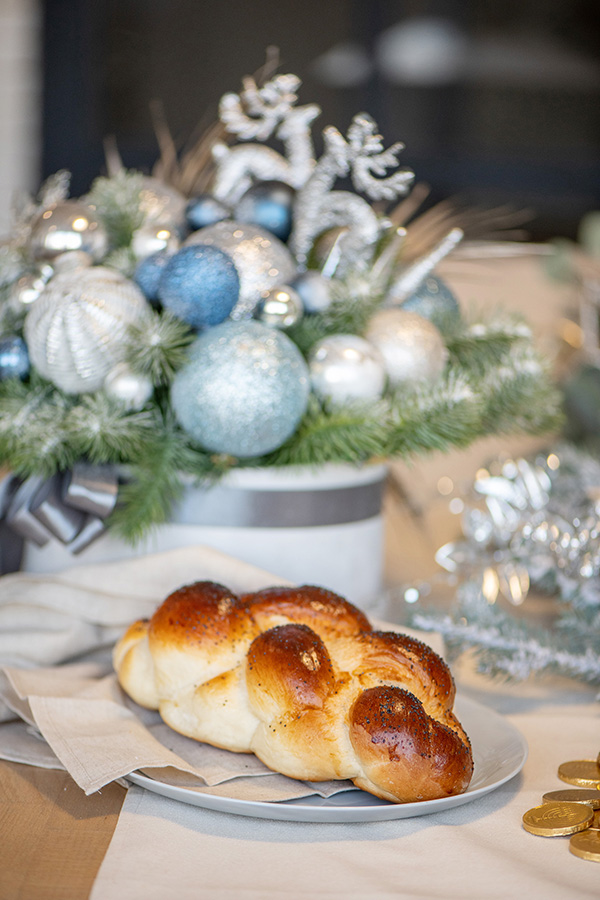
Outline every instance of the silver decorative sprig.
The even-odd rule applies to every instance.
[[[485,472],[474,481],[473,492],[481,502],[467,504],[463,516],[464,539],[442,546],[436,554],[436,562],[454,578],[460,579],[453,607],[446,613],[416,606],[409,622],[416,627],[441,632],[452,652],[475,651],[480,672],[521,680],[535,674],[554,672],[600,685],[600,461],[568,444],[542,458],[506,460],[498,471]],[[558,610],[549,629],[534,628],[524,616],[515,617],[512,609],[526,602],[531,585],[555,599]]]

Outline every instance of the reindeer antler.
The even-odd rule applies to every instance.
[[[398,166],[397,156],[405,148],[403,143],[395,143],[385,151],[382,136],[377,133],[376,123],[369,115],[363,113],[354,117],[348,130],[347,137],[349,152],[349,160],[352,170],[352,180],[356,189],[367,194],[373,200],[393,200],[407,191],[414,178],[414,173],[407,169],[400,170],[387,177],[383,177],[388,169]]]
[[[242,140],[265,140],[269,138],[277,126],[285,117],[298,98],[296,93],[301,81],[296,75],[278,75],[259,88],[254,78],[250,76],[243,78],[243,89],[240,94],[228,93],[221,98],[219,112],[220,118],[230,132]]]

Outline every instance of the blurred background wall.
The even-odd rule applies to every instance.
[[[113,134],[126,166],[149,169],[159,154],[149,108],[154,100],[161,100],[172,134],[181,145],[214,117],[221,93],[238,89],[242,76],[256,70],[264,61],[268,44],[280,48],[281,69],[302,77],[301,102],[318,102],[324,112],[315,125],[333,124],[344,130],[355,112],[366,109],[375,117],[387,143],[400,139],[407,145],[401,161],[431,186],[430,203],[450,195],[484,207],[504,204],[532,210],[530,237],[542,240],[555,235],[574,236],[582,214],[600,207],[600,27],[597,0],[476,0],[411,0],[402,3],[391,0],[284,0],[249,3],[237,0],[0,0],[0,227],[6,230],[10,191],[25,185],[35,190],[40,180],[62,167],[73,171],[72,194],[82,194],[103,167],[103,139]]]

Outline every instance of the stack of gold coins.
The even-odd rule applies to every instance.
[[[570,835],[570,851],[580,858],[600,862],[600,753],[596,760],[580,760],[565,762],[559,766],[558,777],[563,781],[578,788],[549,791],[542,796],[542,804],[527,811],[523,817],[523,827],[532,834],[549,837]]]

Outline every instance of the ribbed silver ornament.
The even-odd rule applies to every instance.
[[[138,287],[116,271],[101,266],[65,272],[54,277],[27,314],[24,331],[31,362],[39,373],[67,393],[76,394],[96,391],[102,387],[105,378],[112,367],[123,360],[126,352],[127,330],[130,325],[139,323],[149,310],[147,302]]]

